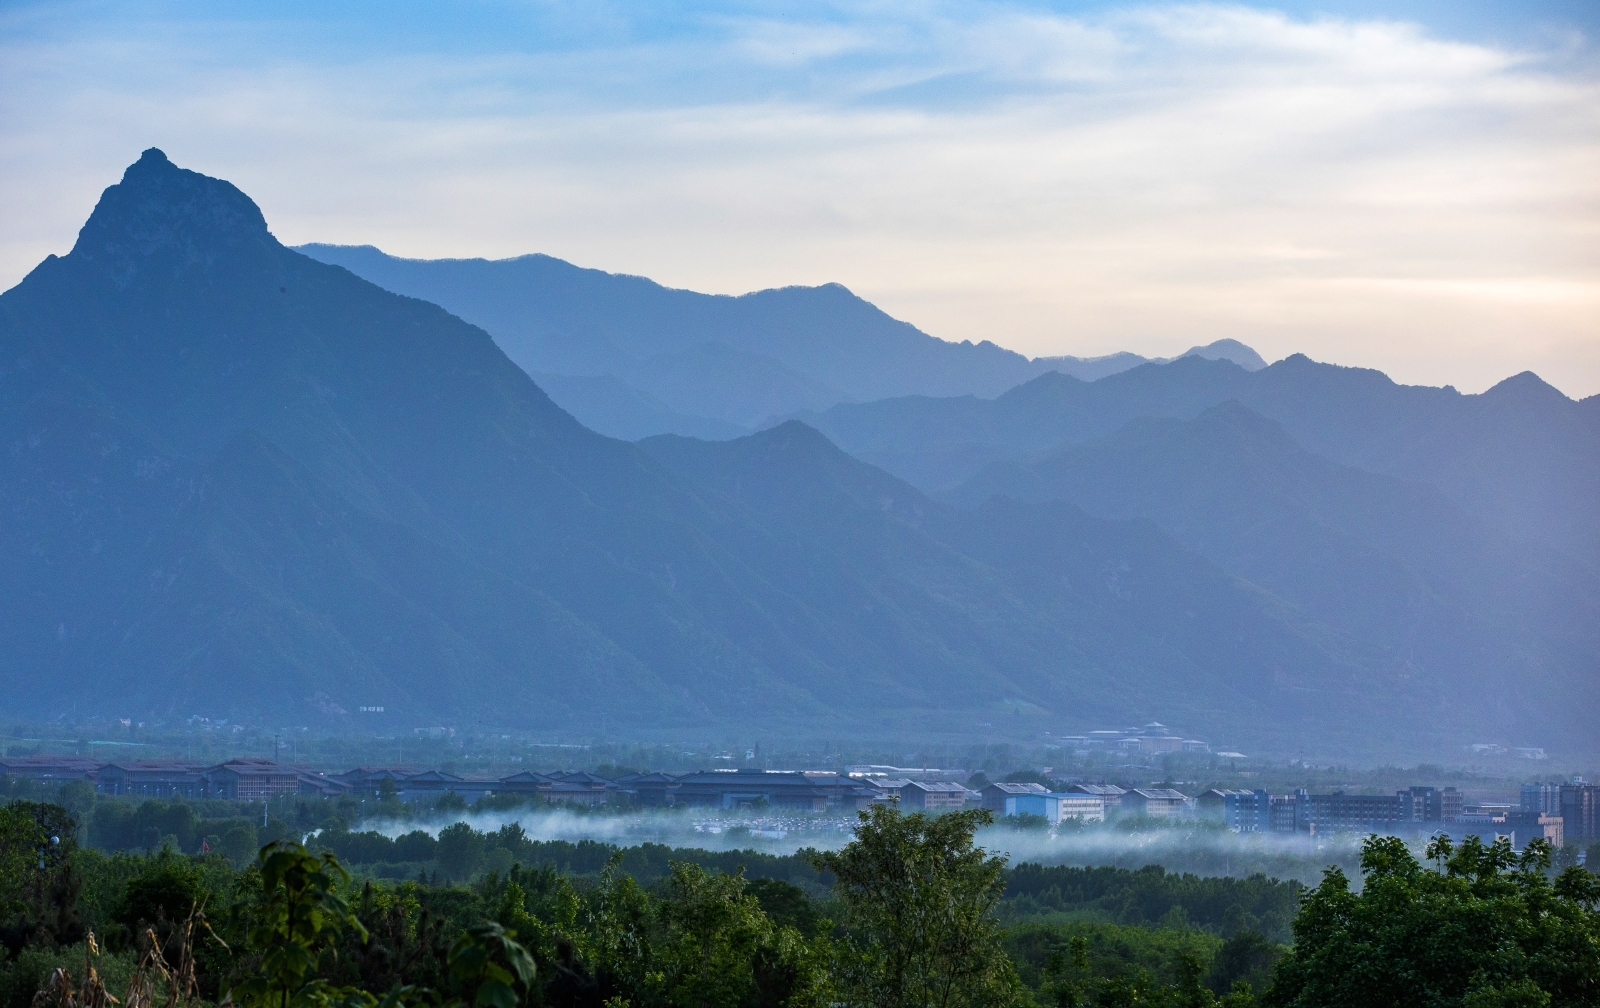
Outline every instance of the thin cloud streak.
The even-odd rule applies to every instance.
[[[63,252],[99,190],[146,145],[160,145],[181,164],[233,180],[258,200],[284,241],[369,242],[406,256],[549,254],[694,289],[732,293],[768,286],[837,281],[943,339],[990,339],[1029,353],[1173,352],[1226,335],[1247,340],[1270,358],[1292,353],[1385,369],[1399,380],[1479,389],[1529,367],[1574,396],[1600,392],[1600,88],[1589,51],[1517,52],[1433,38],[1413,24],[1295,18],[1255,8],[1211,5],[1135,7],[1077,19],[1004,4],[957,8],[887,5],[801,18],[709,13],[690,31],[630,32],[613,9],[569,30],[574,42],[533,52],[514,36],[448,52],[261,48],[252,25],[198,19],[98,31],[95,20],[38,25],[6,49],[2,212],[12,224],[0,245],[0,276],[13,282],[47,252]]]

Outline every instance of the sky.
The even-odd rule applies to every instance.
[[[992,341],[1031,355],[1170,354],[1225,336],[1246,341],[1270,360],[1301,351],[1319,360],[1383,369],[1398,381],[1479,390],[1528,369],[1575,398],[1600,393],[1600,1],[1199,4],[1084,2],[618,3],[561,0],[214,3],[0,3],[0,287],[10,287],[48,253],[65,253],[98,196],[145,147],[160,146],[177,164],[232,181],[257,200],[280,240],[375,245],[393,254],[426,258],[540,253],[714,294],[836,281],[936,337]]]

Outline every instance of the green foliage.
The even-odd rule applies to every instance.
[[[114,992],[124,991],[135,968],[135,958],[131,951],[116,953],[107,952],[91,957],[83,942],[71,946],[59,947],[35,945],[23,949],[16,957],[0,962],[0,1008],[31,1008],[35,995],[57,968],[66,969],[76,988],[82,986],[86,964],[91,964],[107,988]]]
[[[110,920],[132,934],[147,926],[161,926],[184,920],[198,906],[204,902],[206,894],[200,869],[187,858],[166,850],[145,861],[142,870],[124,882],[121,894],[111,908]]]
[[[1214,991],[1221,993],[1232,989],[1236,983],[1247,983],[1254,989],[1266,989],[1272,968],[1285,950],[1284,946],[1273,942],[1257,931],[1246,930],[1236,933],[1225,941],[1214,957],[1207,979],[1207,985]]]
[[[1064,986],[1078,985],[1081,1000],[1096,983],[1135,981],[1151,991],[1177,984],[1183,976],[1186,956],[1210,964],[1223,941],[1202,931],[1077,922],[1059,925],[1033,924],[1009,929],[1003,943],[1023,983],[1047,1003],[1057,1003]]]
[[[1072,919],[1090,919],[1127,924],[1157,924],[1178,907],[1191,924],[1217,931],[1226,937],[1244,930],[1258,930],[1276,940],[1288,939],[1301,885],[1257,875],[1242,879],[1173,873],[1153,864],[1134,871],[1112,867],[1049,866],[1026,863],[1016,866],[1007,877],[1007,897],[1000,911],[1004,920],[1017,921],[1063,914]]]
[[[1578,867],[1551,878],[1542,844],[1518,858],[1505,846],[1435,844],[1430,868],[1397,841],[1369,841],[1362,852],[1366,886],[1357,896],[1336,870],[1307,898],[1296,921],[1292,954],[1252,926],[1294,904],[1296,886],[1264,878],[1208,879],[1160,871],[1006,865],[976,846],[974,832],[987,814],[907,815],[886,806],[865,815],[853,843],[836,853],[784,858],[758,854],[533,842],[516,826],[485,834],[460,824],[454,835],[486,862],[527,852],[547,859],[537,867],[490,871],[469,885],[353,884],[331,850],[319,856],[287,842],[267,845],[255,865],[240,873],[221,855],[108,855],[89,849],[46,854],[54,920],[79,920],[112,946],[105,975],[134,952],[135,930],[153,924],[164,947],[195,904],[229,907],[228,948],[201,935],[193,951],[200,996],[253,1008],[369,1008],[427,1004],[445,1008],[765,1008],[981,1006],[1247,1008],[1262,988],[1273,1005],[1568,1006],[1596,1001],[1599,879]],[[30,911],[10,958],[0,959],[0,1008],[26,1008],[33,988],[58,964],[81,970],[61,957],[77,938]],[[323,835],[329,846],[392,852],[398,841],[335,829]],[[71,818],[60,807],[20,806],[6,823],[58,824]],[[830,874],[835,901],[820,906],[808,895]],[[1001,931],[998,910],[1038,910]],[[437,851],[441,842],[418,832],[400,840]],[[1001,902],[1006,879],[1020,892]],[[745,879],[746,863],[765,877]]]
[[[39,854],[47,841],[43,828],[28,811],[30,803],[16,802],[0,808],[0,913],[8,916],[22,909],[24,894],[38,871]]]
[[[441,871],[452,881],[467,881],[473,876],[483,861],[486,850],[486,841],[484,835],[464,822],[458,822],[440,831],[436,849],[436,856]]]
[[[1591,1006],[1600,1001],[1600,881],[1578,868],[1568,868],[1551,881],[1549,846],[1534,839],[1519,857],[1504,840],[1487,847],[1474,837],[1454,849],[1446,838],[1437,839],[1426,852],[1436,865],[1426,868],[1399,839],[1371,837],[1363,847],[1363,891],[1353,894],[1343,873],[1334,868],[1306,898],[1294,923],[1295,946],[1277,966],[1269,1003],[1287,1008],[1334,1008],[1399,1005],[1433,1008],[1499,1005]]]
[[[811,938],[817,935],[824,922],[814,905],[802,889],[790,883],[778,879],[758,878],[745,882],[745,892],[757,900],[762,910],[776,925],[792,927],[805,937]]]
[[[247,1008],[293,1008],[361,1002],[361,991],[334,987],[322,978],[325,954],[331,951],[342,931],[351,930],[365,938],[366,932],[339,891],[349,876],[332,856],[314,857],[298,845],[279,842],[263,847],[260,853],[259,890],[255,903],[240,908],[247,916],[247,947],[254,956],[230,991],[231,998]]]
[[[470,1008],[516,1008],[519,1002],[518,988],[526,991],[535,976],[534,960],[523,947],[513,940],[514,934],[495,922],[487,922],[466,929],[451,947],[448,961],[451,974],[457,981],[473,991]]]
[[[945,1007],[1010,1004],[1021,997],[1021,987],[1001,945],[994,909],[1004,887],[1004,861],[974,846],[974,830],[993,821],[990,813],[981,809],[935,816],[902,813],[893,807],[877,806],[864,811],[854,841],[840,851],[814,854],[817,868],[833,873],[850,932],[836,961],[835,976],[841,1003],[896,1008],[933,1005]]]

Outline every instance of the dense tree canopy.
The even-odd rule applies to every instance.
[[[1295,921],[1293,949],[1277,967],[1270,1003],[1287,1008],[1486,1008],[1493,1006],[1576,1008],[1600,1004],[1600,879],[1572,866],[1551,880],[1549,847],[1537,839],[1519,856],[1504,839],[1488,846],[1471,837],[1457,849],[1441,837],[1426,851],[1434,866],[1421,863],[1399,838],[1371,837],[1362,854],[1363,887],[1354,894],[1345,875],[1334,868],[1306,898]]]

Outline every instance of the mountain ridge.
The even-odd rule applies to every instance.
[[[1147,364],[1089,383],[1063,375],[1043,375],[995,399],[914,397],[835,406],[826,411],[796,414],[847,450],[935,494],[952,490],[990,464],[1026,461],[1060,447],[1106,436],[1139,417],[1190,418],[1232,399],[1277,422],[1305,449],[1346,466],[1430,483],[1465,510],[1516,539],[1568,549],[1600,568],[1600,533],[1585,516],[1600,497],[1600,461],[1590,448],[1600,437],[1600,410],[1586,409],[1527,371],[1474,396],[1447,387],[1401,386],[1378,371],[1318,363],[1298,353],[1252,373],[1227,362],[1190,358]]]
[[[1096,378],[1146,361],[1126,351],[1093,358],[1027,357],[988,341],[956,343],[938,339],[890,316],[837,283],[771,288],[738,295],[712,295],[666,287],[643,277],[579,267],[548,255],[533,254],[501,260],[469,259],[418,260],[389,256],[374,247],[308,244],[297,249],[320,260],[341,265],[387,289],[433,301],[489,331],[517,364],[530,373],[614,377],[686,414],[701,414],[749,428],[798,410],[913,393],[997,395],[1037,374],[1060,370]],[[573,395],[562,403],[587,423],[611,423],[617,405]],[[1230,356],[1251,367],[1263,366],[1259,354],[1235,340],[1222,340],[1186,352]],[[606,434],[675,422],[646,411],[621,418]],[[704,359],[708,347],[723,359],[720,366]]]

